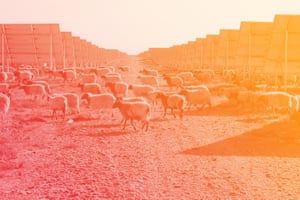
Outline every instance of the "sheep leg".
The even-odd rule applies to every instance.
[[[148,127],[149,125],[147,121],[144,121],[142,127],[142,131],[146,125],[146,130],[144,131],[148,131]]]
[[[171,112],[173,115],[175,119],[176,117],[176,116],[174,112],[173,108],[171,108]]]
[[[190,111],[192,104],[190,103],[188,103],[188,111]]]
[[[134,127],[133,119],[131,119],[131,124],[133,127],[135,131],[136,129],[135,125]]]
[[[56,112],[57,111],[53,110],[52,113],[51,119],[53,120],[54,118],[54,116]]]
[[[65,118],[66,113],[64,109],[63,111],[63,121]]]
[[[181,121],[183,117],[183,109],[180,109],[180,112],[179,114]]]
[[[124,119],[123,117],[124,124],[123,125],[123,131],[125,129],[126,125],[128,119]]]
[[[199,109],[202,110],[204,109],[205,104],[202,104],[201,108]]]
[[[167,111],[167,107],[165,107],[164,110],[163,119],[166,115]]]
[[[212,102],[208,103],[209,107],[210,110],[212,106],[211,103]]]

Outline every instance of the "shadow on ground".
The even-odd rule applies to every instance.
[[[191,155],[198,156],[252,156],[283,157],[300,158],[300,126],[298,122],[292,121],[281,121],[279,122],[275,122],[265,126],[259,129],[255,130],[233,137],[200,147],[190,149],[180,153]]]

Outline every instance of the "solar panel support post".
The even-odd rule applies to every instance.
[[[251,64],[252,54],[252,40],[251,33],[249,30],[248,39],[248,79],[251,80],[252,76],[252,68]]]
[[[66,44],[64,39],[63,42],[63,69],[66,69]]]
[[[288,31],[286,28],[285,33],[285,48],[284,63],[284,91],[287,91],[287,72],[288,68],[287,70],[288,66]]]
[[[5,43],[4,45],[4,33],[3,30],[1,35],[2,45],[2,63],[1,70],[3,73],[4,69],[4,64],[5,58],[4,55],[5,57],[4,50],[5,48],[4,47]]]
[[[201,65],[200,69],[203,69],[203,46],[204,45],[200,44],[200,67]]]
[[[53,70],[53,43],[52,45],[53,40],[52,31],[50,34],[50,56],[49,54],[50,58],[50,70]]]
[[[211,43],[211,55],[210,66],[210,70],[214,71],[214,44],[212,40]]]
[[[229,56],[229,40],[227,37],[226,41],[226,45],[225,60],[225,66],[223,65],[222,75],[223,73],[224,75],[224,72],[227,68],[228,70]]]

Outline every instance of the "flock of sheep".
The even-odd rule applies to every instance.
[[[137,125],[133,121],[139,121],[142,130],[148,130],[152,109],[159,106],[163,107],[163,117],[165,117],[169,108],[172,115],[176,118],[175,110],[182,120],[185,111],[201,105],[202,109],[206,104],[210,109],[212,106],[212,96],[217,95],[224,95],[230,100],[234,100],[242,107],[248,106],[252,108],[256,111],[263,110],[270,110],[274,113],[284,109],[290,115],[299,111],[299,96],[280,91],[268,91],[264,88],[255,90],[233,84],[220,82],[206,85],[202,83],[196,82],[192,72],[183,72],[167,74],[162,74],[156,70],[147,68],[140,70],[138,76],[131,73],[131,67],[124,66],[120,67],[107,66],[106,67],[75,69],[54,70],[40,71],[34,68],[20,69],[16,69],[11,72],[0,72],[0,103],[3,121],[9,111],[13,90],[18,89],[24,91],[25,95],[31,96],[33,100],[46,105],[46,108],[52,111],[52,118],[58,118],[58,112],[62,112],[62,119],[69,113],[81,113],[81,107],[85,105],[90,110],[99,112],[102,117],[105,110],[110,116],[108,117],[113,117],[115,108],[119,110],[123,118],[123,130],[129,120],[135,130]],[[53,92],[53,85],[49,82],[57,82],[63,80],[63,84],[67,84],[75,88],[76,92],[65,91],[57,92]]]

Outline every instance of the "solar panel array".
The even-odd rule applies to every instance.
[[[246,78],[251,78],[251,75],[257,73],[272,73],[276,74],[285,72],[291,74],[300,74],[300,15],[275,15],[273,22],[262,22],[242,21],[240,24],[240,29],[221,29],[219,34],[209,34],[204,38],[198,38],[194,41],[179,45],[175,45],[167,48],[150,48],[141,54],[150,58],[157,64],[161,66],[165,66],[170,69],[193,70],[211,70],[221,72],[228,70],[233,69],[244,74]]]
[[[110,59],[116,58],[120,56],[126,56],[126,54],[118,51],[118,50],[103,49],[77,36],[72,36],[72,32],[61,32],[60,29],[59,24],[0,24],[0,62],[1,66],[18,66],[22,65],[39,66],[48,66],[58,68],[86,67],[85,66],[93,67],[102,65]]]

